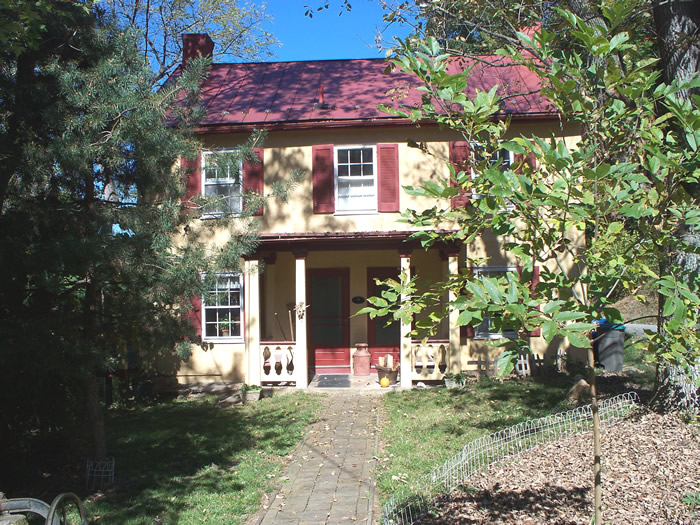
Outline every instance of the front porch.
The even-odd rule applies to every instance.
[[[388,326],[381,320],[355,315],[366,303],[366,298],[382,293],[374,279],[398,278],[400,272],[421,277],[427,281],[444,279],[459,271],[458,248],[443,246],[425,251],[408,238],[409,232],[376,232],[378,233],[312,234],[263,237],[258,252],[245,263],[245,342],[247,363],[246,382],[253,384],[294,386],[306,389],[316,376],[353,373],[353,356],[357,344],[368,344],[373,375],[379,357],[389,355],[399,364],[400,387],[409,387],[418,381],[441,380],[445,373],[463,370],[461,355],[463,343],[454,315],[440,327],[437,337],[425,344],[410,339],[410,326],[397,323]]]

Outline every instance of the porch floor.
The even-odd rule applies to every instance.
[[[311,390],[321,389],[325,390],[330,389],[341,389],[345,390],[350,389],[363,391],[368,390],[387,391],[400,388],[399,383],[391,385],[387,388],[382,388],[379,383],[376,372],[366,376],[357,376],[350,374],[318,374],[313,377],[308,387]]]

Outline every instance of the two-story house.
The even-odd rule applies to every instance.
[[[469,245],[442,245],[425,250],[410,238],[410,226],[399,221],[401,211],[436,205],[404,193],[401,186],[450,177],[446,161],[460,163],[475,147],[431,123],[415,124],[379,111],[377,104],[397,105],[419,101],[418,79],[404,72],[389,72],[383,59],[360,59],[298,62],[214,64],[201,90],[207,113],[199,129],[202,145],[200,158],[187,183],[188,191],[228,196],[232,206],[239,206],[241,192],[248,188],[264,193],[296,168],[308,174],[286,204],[271,204],[258,214],[260,245],[245,261],[243,273],[221,275],[211,292],[197,304],[194,313],[209,351],[197,350],[177,375],[182,382],[243,381],[250,383],[292,383],[306,388],[313,374],[350,373],[355,344],[368,343],[373,365],[381,355],[391,354],[400,365],[400,384],[407,387],[417,380],[441,379],[444,373],[470,369],[476,356],[494,352],[484,344],[488,339],[504,335],[491,332],[488,320],[477,327],[459,328],[454,314],[426,346],[410,339],[408,327],[352,315],[366,305],[366,298],[378,294],[375,278],[396,277],[401,270],[428,280],[437,280],[464,270],[466,254],[488,256],[488,266],[469,270],[489,274],[516,269],[519,261],[508,259],[497,237],[483,238]],[[576,135],[537,94],[505,98],[502,117],[512,118],[510,134]],[[531,72],[500,59],[500,67],[476,64],[469,90],[488,90],[497,83],[503,95],[537,92],[537,79]],[[244,142],[255,128],[268,131],[264,147],[257,152],[261,163],[243,166],[242,177],[231,178],[212,167],[213,156]],[[207,35],[184,35],[185,60],[198,54],[212,54],[213,44]],[[537,334],[531,334],[532,352],[543,356],[553,351]],[[424,143],[434,156],[407,145],[411,141]],[[459,197],[442,205],[459,205]],[[501,162],[513,161],[506,153]]]

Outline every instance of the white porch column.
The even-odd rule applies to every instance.
[[[261,385],[261,379],[260,322],[261,316],[260,307],[259,260],[246,260],[244,276],[245,282],[244,296],[245,298],[245,342],[247,361],[247,383],[253,385]]]
[[[449,365],[448,372],[455,373],[460,373],[463,368],[466,369],[466,366],[462,366],[461,358],[460,329],[457,323],[459,312],[452,309],[449,314]],[[459,274],[458,251],[447,252],[447,274],[445,278]],[[450,290],[448,297],[449,302],[456,300],[456,294]]]
[[[294,251],[296,261],[295,266],[295,297],[296,309],[295,313],[296,319],[296,338],[294,362],[295,372],[297,379],[296,387],[302,389],[306,389],[309,383],[308,372],[306,314],[307,314],[306,291],[306,259],[307,251]]]
[[[411,326],[402,322],[400,329],[400,384],[401,388],[412,388],[412,376],[413,372],[412,368],[411,347],[411,335],[410,337]],[[405,274],[409,279],[411,276],[411,250],[399,251],[401,259],[400,266],[401,274]],[[406,296],[402,296],[402,301],[408,300]]]

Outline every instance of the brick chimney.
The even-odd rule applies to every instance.
[[[186,66],[189,60],[201,56],[208,57],[212,57],[214,47],[214,43],[207,33],[196,33],[194,34],[182,34],[183,50],[183,57],[182,61],[183,67]]]

